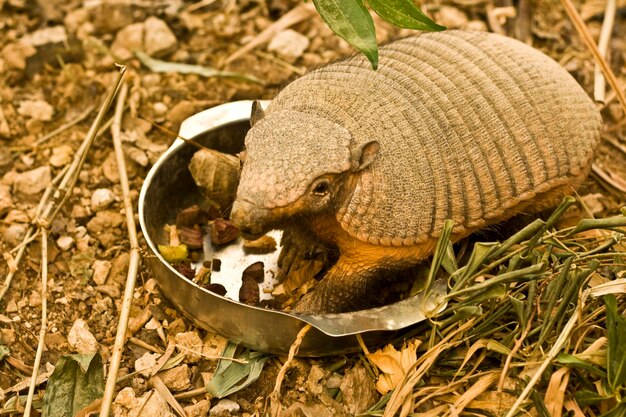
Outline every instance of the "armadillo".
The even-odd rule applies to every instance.
[[[287,85],[271,102],[266,111],[253,105],[252,126],[245,139],[245,157],[231,218],[247,235],[258,235],[276,227],[308,246],[326,246],[339,251],[338,259],[317,286],[296,305],[296,313],[333,313],[356,310],[376,303],[381,277],[393,276],[419,263],[432,253],[447,218],[453,220],[452,241],[456,241],[485,226],[506,220],[520,213],[533,213],[553,206],[580,184],[589,171],[594,150],[599,140],[602,122],[596,106],[569,73],[546,55],[518,41],[498,35],[478,32],[449,31],[417,35],[382,46],[378,71],[372,70],[364,57],[356,56],[317,69]]]

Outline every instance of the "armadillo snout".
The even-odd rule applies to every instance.
[[[230,217],[231,221],[240,229],[244,238],[249,239],[254,239],[259,237],[268,231],[265,220],[267,210],[259,207],[253,204],[243,200],[236,200],[233,205]]]

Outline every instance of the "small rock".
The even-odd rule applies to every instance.
[[[14,329],[10,328],[8,329],[0,329],[0,344],[7,346],[12,344],[15,343],[16,339],[16,333]],[[208,414],[208,410],[207,408],[207,412]]]
[[[2,50],[1,56],[8,65],[9,67],[20,70],[25,70],[27,59],[37,53],[37,49],[22,40],[17,42],[6,45]]]
[[[28,299],[28,305],[31,307],[37,307],[41,305],[42,303],[42,298],[40,294],[36,291],[32,291]]]
[[[13,206],[13,201],[10,190],[10,186],[0,184],[0,218],[7,214]]]
[[[207,400],[202,400],[194,404],[183,408],[187,417],[205,417],[208,415],[210,407],[210,402]]]
[[[276,34],[269,43],[267,50],[270,52],[275,52],[278,56],[286,61],[293,63],[299,58],[310,45],[309,39],[305,36],[291,29],[286,29]]]
[[[65,338],[59,331],[52,333],[47,333],[45,337],[45,341],[46,347],[56,349],[60,349],[64,347],[67,343],[67,341]]]
[[[4,175],[6,173],[12,168],[13,164],[13,157],[10,150],[5,147],[0,147],[0,175]],[[0,108],[0,123],[2,119],[2,111]],[[2,128],[0,126],[0,136],[2,136],[1,132]]]
[[[27,100],[20,102],[17,111],[20,115],[32,118],[36,120],[43,121],[48,121],[52,120],[52,116],[54,113],[54,109],[49,103],[44,100]]]
[[[157,363],[158,354],[146,352],[146,353],[135,361],[134,365],[135,371],[139,372],[142,376],[149,377],[151,376],[152,369]]]
[[[23,172],[17,175],[16,176],[14,184],[14,192],[31,195],[40,193],[47,187],[51,180],[51,170],[49,166],[43,166],[32,170]]]
[[[183,348],[179,348],[181,353],[185,354],[187,362],[196,362],[200,360],[201,356],[195,352],[202,352],[203,344],[201,339],[196,331],[191,331],[189,332],[179,333],[175,335],[175,343]]]
[[[113,183],[119,183],[119,173],[117,165],[115,153],[111,152],[102,164],[102,172],[105,177],[108,180]],[[125,156],[125,160],[128,177],[130,179],[134,178],[137,174],[138,165],[131,159]]]
[[[157,102],[153,104],[153,109],[156,114],[160,116],[165,114],[168,110],[168,106],[165,103],[161,102]]]
[[[143,23],[133,23],[119,30],[111,47],[111,52],[116,55],[119,59],[124,60],[132,59],[134,55],[134,51],[143,49],[144,25]]]
[[[60,236],[57,240],[57,245],[62,251],[66,251],[70,249],[74,244],[75,243],[74,239],[70,236],[64,235],[65,236]]]
[[[27,231],[27,225],[23,224],[13,223],[7,228],[3,235],[3,241],[9,245],[14,247],[22,243]]]
[[[89,329],[86,322],[81,319],[77,319],[74,323],[68,335],[68,342],[71,348],[75,351],[82,354],[88,354],[97,352],[99,346],[97,341]]]
[[[93,274],[93,279],[97,285],[105,285],[106,281],[112,266],[111,262],[104,260],[97,260],[92,264]]]
[[[85,224],[83,222],[88,218],[90,213],[88,211],[85,207],[79,204],[77,204],[72,207],[71,213],[70,215],[72,219],[74,219],[81,224]]]
[[[143,46],[146,53],[152,56],[162,56],[174,50],[177,45],[177,40],[174,34],[163,20],[153,17],[149,17],[144,23],[144,31]]]
[[[52,149],[52,154],[50,158],[50,164],[54,167],[62,167],[68,164],[72,161],[73,153],[73,148],[69,145],[62,145]]]
[[[218,404],[211,408],[209,415],[213,417],[225,417],[230,416],[239,411],[240,407],[238,403],[229,399],[223,399],[218,402]]]
[[[124,221],[124,216],[118,212],[107,210],[103,211],[96,212],[96,216],[89,221],[86,226],[87,230],[93,235],[99,234],[112,229],[120,226]]]
[[[18,311],[18,307],[16,302],[14,301],[16,300],[9,300],[6,306],[5,312],[8,313],[14,313]]]
[[[203,343],[203,347],[202,351],[204,355],[216,357],[221,356],[225,348],[228,343],[228,339],[216,334],[208,332],[205,337]]]
[[[311,394],[316,395],[320,395],[323,390],[323,386],[320,382],[324,376],[325,372],[322,368],[317,365],[312,365],[309,375],[307,379],[307,383],[306,387]]]
[[[192,101],[182,100],[173,106],[167,113],[165,117],[167,121],[174,125],[178,125],[184,120],[196,112],[196,106]]]
[[[595,216],[600,214],[605,209],[604,205],[602,201],[606,197],[600,193],[595,193],[593,194],[588,194],[582,197],[583,201],[591,213]]]
[[[174,368],[158,373],[158,375],[162,380],[166,386],[168,388],[173,391],[182,391],[188,388],[191,384],[190,379],[190,372],[189,368],[187,364],[183,364]]]
[[[116,404],[128,409],[132,409],[138,401],[135,396],[134,390],[130,387],[126,387],[121,390],[117,395],[114,401]]]
[[[487,32],[490,30],[489,29],[487,25],[484,21],[480,20],[470,20],[464,28],[465,29],[469,31],[476,31]]]
[[[456,28],[461,28],[467,26],[468,20],[466,13],[459,9],[455,7],[445,5],[439,6],[439,10],[436,15],[436,21],[440,24],[446,26],[451,29]]]
[[[141,166],[146,167],[149,163],[149,159],[147,155],[144,151],[133,146],[127,146],[125,150],[126,155],[131,159]]]
[[[115,200],[115,196],[113,192],[109,189],[104,188],[100,188],[95,190],[92,194],[91,199],[91,208],[93,212],[98,212],[103,210],[109,207]]]
[[[110,297],[114,299],[118,299],[121,293],[119,288],[118,285],[112,284],[108,285],[100,285],[95,287],[95,290]]]
[[[12,223],[28,223],[32,220],[31,219],[29,215],[26,211],[15,209],[9,211],[5,219],[4,218],[5,223],[11,224]]]
[[[125,283],[129,265],[130,260],[130,256],[128,252],[124,252],[119,255],[112,260],[111,269],[109,275],[111,281],[116,283],[123,284]]]

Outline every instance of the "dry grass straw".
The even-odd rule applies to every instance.
[[[626,287],[625,270],[626,247],[623,243],[626,232],[626,218],[624,214],[602,219],[582,219],[576,226],[558,230],[556,226],[561,215],[576,202],[568,196],[547,221],[537,220],[504,242],[477,243],[473,252],[458,261],[462,266],[449,276],[449,303],[447,309],[405,337],[417,336],[423,343],[416,362],[392,394],[384,410],[369,410],[373,414],[383,412],[383,416],[448,416],[479,415],[512,417],[530,412],[540,416],[579,415],[600,415],[613,405],[615,400],[609,391],[602,393],[607,398],[592,402],[582,401],[578,392],[606,385],[607,353],[607,308],[603,297],[609,294],[617,295],[617,309],[624,313]],[[626,339],[626,331],[618,337]]]

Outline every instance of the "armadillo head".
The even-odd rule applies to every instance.
[[[250,238],[260,235],[274,228],[280,228],[283,222],[293,216],[312,214],[331,208],[342,193],[341,187],[345,184],[346,173],[354,172],[358,168],[360,156],[355,161],[351,147],[352,137],[347,129],[322,117],[290,110],[274,112],[262,118],[252,115],[253,126],[245,138],[245,156],[236,198],[231,214],[231,220]]]

